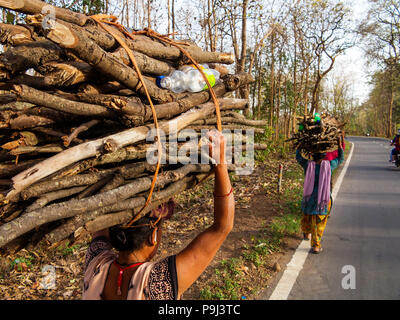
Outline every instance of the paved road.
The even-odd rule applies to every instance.
[[[354,153],[338,195],[322,241],[324,252],[318,255],[309,254],[302,270],[288,298],[291,299],[400,299],[400,170],[388,162],[388,156],[390,149],[388,140],[373,138],[353,137],[348,139],[354,143]],[[353,266],[355,271],[355,289],[343,289],[342,281],[345,276],[344,283],[351,286],[350,269],[346,269],[342,274],[342,268],[349,265]]]

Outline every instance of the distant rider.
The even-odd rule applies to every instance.
[[[396,147],[392,149],[390,156],[390,162],[394,162],[397,161],[397,158],[400,152],[400,129],[399,127],[397,134],[393,139],[391,143],[391,146],[395,146]]]

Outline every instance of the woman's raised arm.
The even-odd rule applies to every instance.
[[[213,131],[208,137],[212,143],[212,148],[210,145],[210,154],[218,163],[215,168],[214,205],[214,220],[213,225],[201,233],[182,251],[176,257],[176,266],[178,282],[178,296],[180,297],[201,274],[211,262],[220,247],[232,229],[234,221],[235,204],[232,189],[225,159],[225,143],[223,135],[217,131]],[[216,153],[219,148],[219,155],[217,158]]]

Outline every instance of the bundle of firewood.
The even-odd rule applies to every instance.
[[[315,153],[321,153],[330,152],[336,150],[338,147],[337,143],[338,139],[342,134],[343,123],[339,123],[337,119],[325,113],[313,115],[308,115],[299,118],[298,125],[298,130],[291,139],[287,140],[292,142],[294,149],[298,149],[303,155],[308,156]]]
[[[251,143],[242,132],[248,128],[262,133],[266,122],[248,120],[238,112],[246,107],[247,100],[232,98],[231,93],[252,82],[252,77],[248,73],[232,74],[220,64],[230,64],[234,62],[231,54],[205,51],[190,41],[174,41],[176,45],[162,41],[148,32],[137,32],[130,35],[118,25],[108,24],[112,34],[96,19],[82,14],[51,6],[37,0],[0,0],[0,6],[26,14],[25,24],[18,25],[0,24],[0,40],[5,50],[0,55],[0,232],[0,247],[17,245],[21,247],[44,240],[52,245],[72,235],[82,228],[92,232],[139,218],[180,192],[196,185],[210,175],[213,167],[209,164],[182,164],[185,153],[171,154],[171,147],[178,148],[190,137],[178,137],[183,129],[192,129],[192,135],[200,137],[201,130],[216,128],[216,106],[209,90],[193,93],[186,92],[177,94],[156,85],[155,76],[168,75],[174,70],[191,62],[179,47],[183,47],[197,63],[206,64],[220,71],[221,77],[213,89],[218,100],[223,129],[235,130],[232,139],[240,139],[244,143]],[[146,95],[145,88],[154,103],[160,131],[179,141],[172,146],[164,141],[164,157],[150,204],[143,210],[152,182],[156,165],[146,160],[149,148],[157,149],[157,142],[146,141],[154,126],[153,112]],[[129,56],[130,50],[143,77],[142,82]],[[50,18],[42,13],[46,4],[46,10],[55,14]],[[263,149],[264,145],[254,145],[256,149]],[[201,149],[201,143],[191,147]],[[121,45],[121,39],[128,49]]]

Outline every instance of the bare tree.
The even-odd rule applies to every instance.
[[[390,79],[389,88],[390,92],[389,99],[387,103],[387,131],[386,135],[390,138],[393,134],[393,110],[395,95],[397,84],[397,79],[400,73],[400,2],[392,0],[376,0],[371,2],[373,5],[365,21],[361,23],[359,30],[366,43],[366,51],[368,56],[385,70],[388,72]]]
[[[307,0],[304,4],[308,14],[308,18],[304,32],[306,39],[312,43],[313,53],[316,59],[315,72],[315,80],[312,92],[311,113],[319,111],[319,97],[321,82],[324,78],[333,68],[337,56],[343,53],[348,48],[354,44],[346,40],[349,33],[350,12],[342,2],[328,0],[312,1]]]

